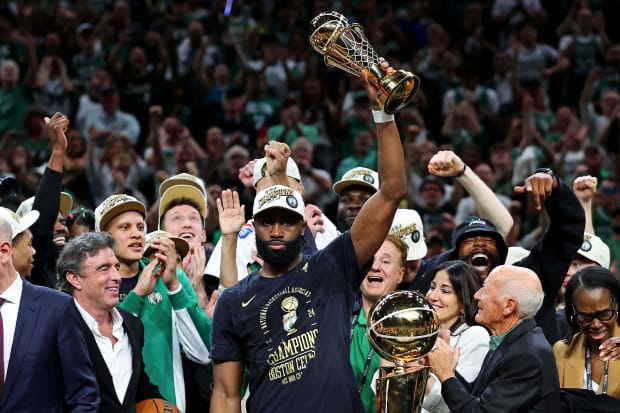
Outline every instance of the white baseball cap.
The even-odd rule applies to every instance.
[[[395,214],[389,233],[395,235],[403,240],[407,244],[408,248],[406,260],[411,261],[424,258],[427,254],[427,246],[424,239],[424,234],[422,221],[420,216],[417,211],[410,209],[398,209]]]
[[[144,204],[134,197],[124,194],[118,194],[116,195],[112,195],[105,199],[101,204],[97,206],[94,212],[95,218],[95,231],[99,232],[104,231],[110,221],[117,216],[125,212],[134,211],[139,213],[144,217],[146,217],[146,208]]]
[[[4,207],[0,207],[0,215],[4,220],[8,222],[11,228],[12,234],[12,239],[13,239],[20,234],[30,227],[38,220],[39,216],[39,211],[35,210],[31,210],[21,217],[20,217],[13,211],[9,209]]]
[[[253,184],[255,188],[259,180],[268,175],[267,171],[263,169],[266,167],[266,158],[264,157],[256,160],[254,165],[253,176]],[[290,157],[289,157],[287,161],[286,172],[287,176],[295,179],[301,183],[301,177],[299,169],[295,161]]]
[[[584,239],[582,244],[576,253],[583,257],[609,270],[610,262],[610,248],[596,235],[584,232]]]
[[[505,262],[506,265],[512,265],[517,262],[526,257],[530,254],[530,251],[522,247],[518,246],[512,246],[508,248],[508,250]]]
[[[170,186],[161,196],[158,210],[160,225],[164,214],[167,212],[169,206],[174,200],[185,199],[192,201],[198,207],[198,211],[203,220],[206,218],[206,199],[199,189],[193,185],[178,185]]]
[[[282,185],[274,185],[260,191],[255,197],[253,207],[253,217],[269,209],[278,208],[286,209],[297,213],[305,222],[305,206],[301,194],[293,189]]]
[[[362,167],[358,167],[350,170],[345,173],[340,180],[333,185],[333,189],[339,196],[345,188],[353,185],[366,187],[374,193],[379,189],[379,177],[377,172],[367,168]]]

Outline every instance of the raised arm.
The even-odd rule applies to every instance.
[[[245,222],[245,216],[244,205],[240,204],[238,192],[227,189],[223,191],[220,199],[217,199],[217,204],[220,228],[222,233],[221,240],[222,244],[220,270],[220,285],[225,288],[231,287],[237,283],[238,278],[236,258],[237,236],[242,227]]]
[[[513,225],[513,219],[510,213],[501,202],[490,188],[452,151],[438,151],[431,159],[428,165],[428,169],[431,174],[442,177],[451,177],[458,181],[470,195],[474,203],[475,209],[481,217],[489,220],[495,224],[499,231],[505,239]]]
[[[595,234],[593,225],[592,214],[592,199],[596,191],[597,185],[597,178],[589,175],[576,178],[573,183],[573,191],[584,210],[585,214],[585,231],[591,234]]]
[[[368,74],[364,72],[361,79],[369,97],[375,116],[378,140],[378,158],[379,190],[365,203],[351,227],[351,237],[359,265],[363,266],[370,260],[387,235],[397,207],[406,194],[406,182],[404,156],[396,123],[392,120],[385,121],[382,117],[388,116],[379,112],[379,106],[377,102],[377,91],[368,81]],[[381,63],[389,75],[393,69],[389,68],[387,62]]]

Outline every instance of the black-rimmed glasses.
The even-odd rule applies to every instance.
[[[592,322],[595,318],[602,322],[611,320],[615,316],[617,316],[617,310],[611,309],[604,309],[606,310],[601,310],[594,313],[584,313],[586,312],[579,313],[575,313],[571,318],[581,324],[588,324]]]

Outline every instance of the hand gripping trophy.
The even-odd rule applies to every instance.
[[[433,347],[437,338],[439,326],[437,316],[430,303],[421,295],[412,291],[396,291],[380,298],[369,311],[367,336],[372,347],[381,357],[394,363],[395,367],[380,367],[376,385],[377,413],[420,413],[429,374],[429,366],[415,365],[411,367],[405,365],[424,357]]]
[[[326,65],[338,68],[359,77],[364,69],[369,70],[369,82],[378,89],[377,99],[383,110],[388,114],[392,114],[404,108],[412,99],[419,88],[420,80],[416,75],[404,70],[398,70],[387,76],[381,68],[378,56],[366,37],[361,26],[356,23],[352,24],[342,15],[334,11],[319,13],[310,23],[310,42],[313,48],[324,56],[324,61]]]

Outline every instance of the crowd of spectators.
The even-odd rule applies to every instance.
[[[620,76],[620,30],[608,21],[620,8],[619,2],[576,0],[395,1],[391,2],[361,1],[203,1],[0,1],[0,174],[18,179],[17,197],[3,201],[11,207],[34,194],[50,151],[43,119],[59,110],[72,120],[62,185],[78,205],[92,209],[110,194],[127,193],[150,205],[156,202],[158,184],[173,174],[187,172],[203,178],[213,193],[229,188],[240,190],[244,204],[250,205],[253,195],[238,179],[238,170],[249,160],[261,156],[266,140],[279,140],[292,146],[306,188],[305,201],[317,204],[333,219],[336,202],[328,187],[356,165],[377,170],[376,139],[367,98],[357,79],[325,64],[308,43],[308,22],[321,11],[338,10],[352,22],[360,23],[374,48],[396,68],[410,70],[421,78],[422,88],[411,105],[397,114],[397,121],[406,153],[408,184],[407,204],[421,213],[428,240],[448,248],[449,233],[471,209],[465,190],[453,182],[427,176],[426,163],[438,149],[452,149],[493,188],[513,214],[518,225],[513,242],[537,227],[538,219],[525,199],[511,190],[539,166],[552,167],[569,184],[576,176],[588,174],[599,178],[594,208],[594,230],[610,244],[614,263],[620,255],[620,234],[612,223],[618,213],[618,119]],[[207,240],[217,241],[213,224]]]

